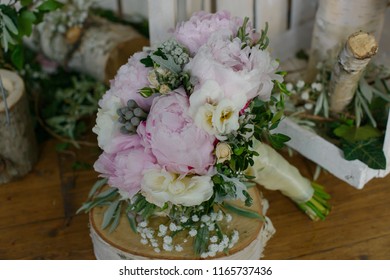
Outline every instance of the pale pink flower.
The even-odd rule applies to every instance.
[[[261,50],[257,47],[247,47],[241,49],[242,43],[240,39],[236,38],[231,40],[228,33],[224,32],[216,32],[205,45],[202,46],[192,60],[186,65],[185,70],[189,71],[194,78],[198,83],[195,88],[194,94],[202,87],[204,83],[210,80],[216,81],[222,89],[224,97],[233,101],[240,109],[244,107],[248,101],[258,96],[263,100],[269,100],[273,86],[273,80],[282,81],[282,76],[274,73],[278,67],[278,62],[272,59],[268,51]]]
[[[241,18],[231,16],[229,12],[225,11],[220,11],[216,13],[212,14],[202,11],[195,13],[188,21],[184,22],[178,23],[172,35],[182,44],[187,47],[192,55],[204,44],[206,43],[211,35],[217,31],[225,30],[232,36],[236,36],[238,29],[242,25],[243,21]],[[248,24],[247,31],[251,33],[251,24]]]
[[[147,152],[141,142],[141,138],[137,135],[124,135],[114,139],[110,144],[109,149],[111,153],[103,152],[95,163],[93,168],[100,173],[102,177],[108,178],[108,184],[112,187],[118,188],[121,192],[126,194],[126,197],[130,198],[140,191],[140,183],[143,177],[144,170],[155,167],[156,159],[152,154]]]
[[[188,114],[189,105],[188,98],[183,92],[183,90],[177,90],[176,92],[155,98],[146,122],[139,126],[138,132],[143,138],[160,165],[168,171],[183,174],[191,173],[202,174],[206,174],[214,163],[214,159],[213,154],[215,137],[209,134],[195,125],[193,120]]]
[[[146,52],[138,52],[129,58],[128,62],[120,67],[115,77],[111,82],[110,88],[106,94],[112,95],[116,96],[120,98],[125,105],[128,100],[132,99],[136,101],[139,106],[145,111],[149,111],[150,107],[155,96],[153,96],[146,98],[140,95],[139,90],[145,87],[149,86],[148,74],[151,69],[150,67],[144,67],[146,66],[139,61],[144,58],[148,55]]]

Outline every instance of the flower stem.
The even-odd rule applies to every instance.
[[[312,220],[316,221],[320,220],[324,220],[329,213],[331,208],[331,207],[328,201],[331,197],[325,190],[324,187],[314,182],[311,183],[311,184],[314,190],[314,193],[311,199],[306,202],[297,204],[299,208],[309,216]]]

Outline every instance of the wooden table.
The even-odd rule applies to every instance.
[[[91,241],[89,236],[88,219],[86,214],[75,215],[76,210],[86,198],[91,186],[95,182],[97,174],[90,169],[76,171],[72,169],[75,162],[92,164],[99,154],[98,148],[87,148],[74,152],[56,152],[56,142],[51,140],[41,144],[40,159],[31,173],[22,179],[8,184],[0,185],[0,259],[94,259]],[[296,208],[292,202],[278,192],[264,190],[264,194],[271,204],[268,214],[277,230],[265,250],[265,259],[390,259],[390,176],[383,179],[375,179],[368,183],[363,190],[357,190],[324,171],[317,182],[326,186],[332,197],[333,210],[325,221],[313,222]],[[295,164],[305,176],[311,177],[315,169],[314,164],[298,155],[288,159]]]

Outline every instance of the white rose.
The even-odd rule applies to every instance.
[[[231,159],[232,150],[229,144],[223,142],[219,142],[216,147],[215,154],[216,152],[217,162],[218,163],[222,163]]]
[[[147,201],[161,207],[167,202],[170,201],[170,195],[169,188],[176,178],[174,174],[162,169],[151,169],[144,172],[142,181],[141,182],[141,191]]]
[[[97,136],[98,144],[101,149],[105,150],[105,148],[112,138],[119,133],[119,128],[120,126],[117,120],[119,117],[117,113],[117,109],[121,108],[122,106],[121,100],[117,97],[112,95],[105,95],[100,104],[101,108],[99,108],[97,113],[96,124],[92,130]]]
[[[210,176],[204,175],[206,176],[194,176],[189,178],[187,177],[183,178],[182,181],[186,186],[185,190],[180,193],[176,195],[172,196],[172,202],[177,205],[190,206],[200,205],[201,203],[210,199],[213,193],[213,184]]]
[[[238,123],[239,115],[239,110],[231,100],[227,99],[222,99],[216,107],[213,115],[212,122],[214,128],[217,132],[217,138],[222,139],[218,135],[224,135],[228,134],[233,131],[237,130],[239,127],[239,121]]]
[[[207,200],[213,195],[213,185],[210,176],[201,176],[185,177],[181,178],[174,174],[164,170],[152,169],[144,172],[144,177],[141,183],[141,191],[147,201],[161,207],[167,202],[170,202],[176,205],[191,206],[198,205]]]

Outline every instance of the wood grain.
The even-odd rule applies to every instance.
[[[97,174],[93,170],[72,171],[72,162],[76,160],[92,164],[98,155],[98,151],[93,149],[74,150],[71,157],[65,156],[65,160],[58,160],[64,155],[55,151],[56,142],[52,140],[42,144],[39,162],[27,176],[20,180],[0,186],[0,259],[94,259],[93,251],[88,229],[88,215],[84,214],[75,215],[76,210],[86,198],[90,188],[97,178]],[[276,233],[268,243],[264,253],[266,259],[333,259],[337,260],[372,259],[390,259],[390,177],[372,180],[361,190],[355,189],[330,174],[323,172],[318,181],[325,186],[332,197],[331,202],[333,206],[331,213],[325,221],[313,222],[306,216],[287,198],[277,192],[262,190],[270,205],[267,215],[272,221],[276,229]],[[289,159],[300,169],[302,174],[310,178],[314,173],[315,165],[297,154]],[[61,177],[74,180],[74,185],[67,188],[62,187]],[[64,194],[67,198],[66,203],[71,216],[66,218]]]

